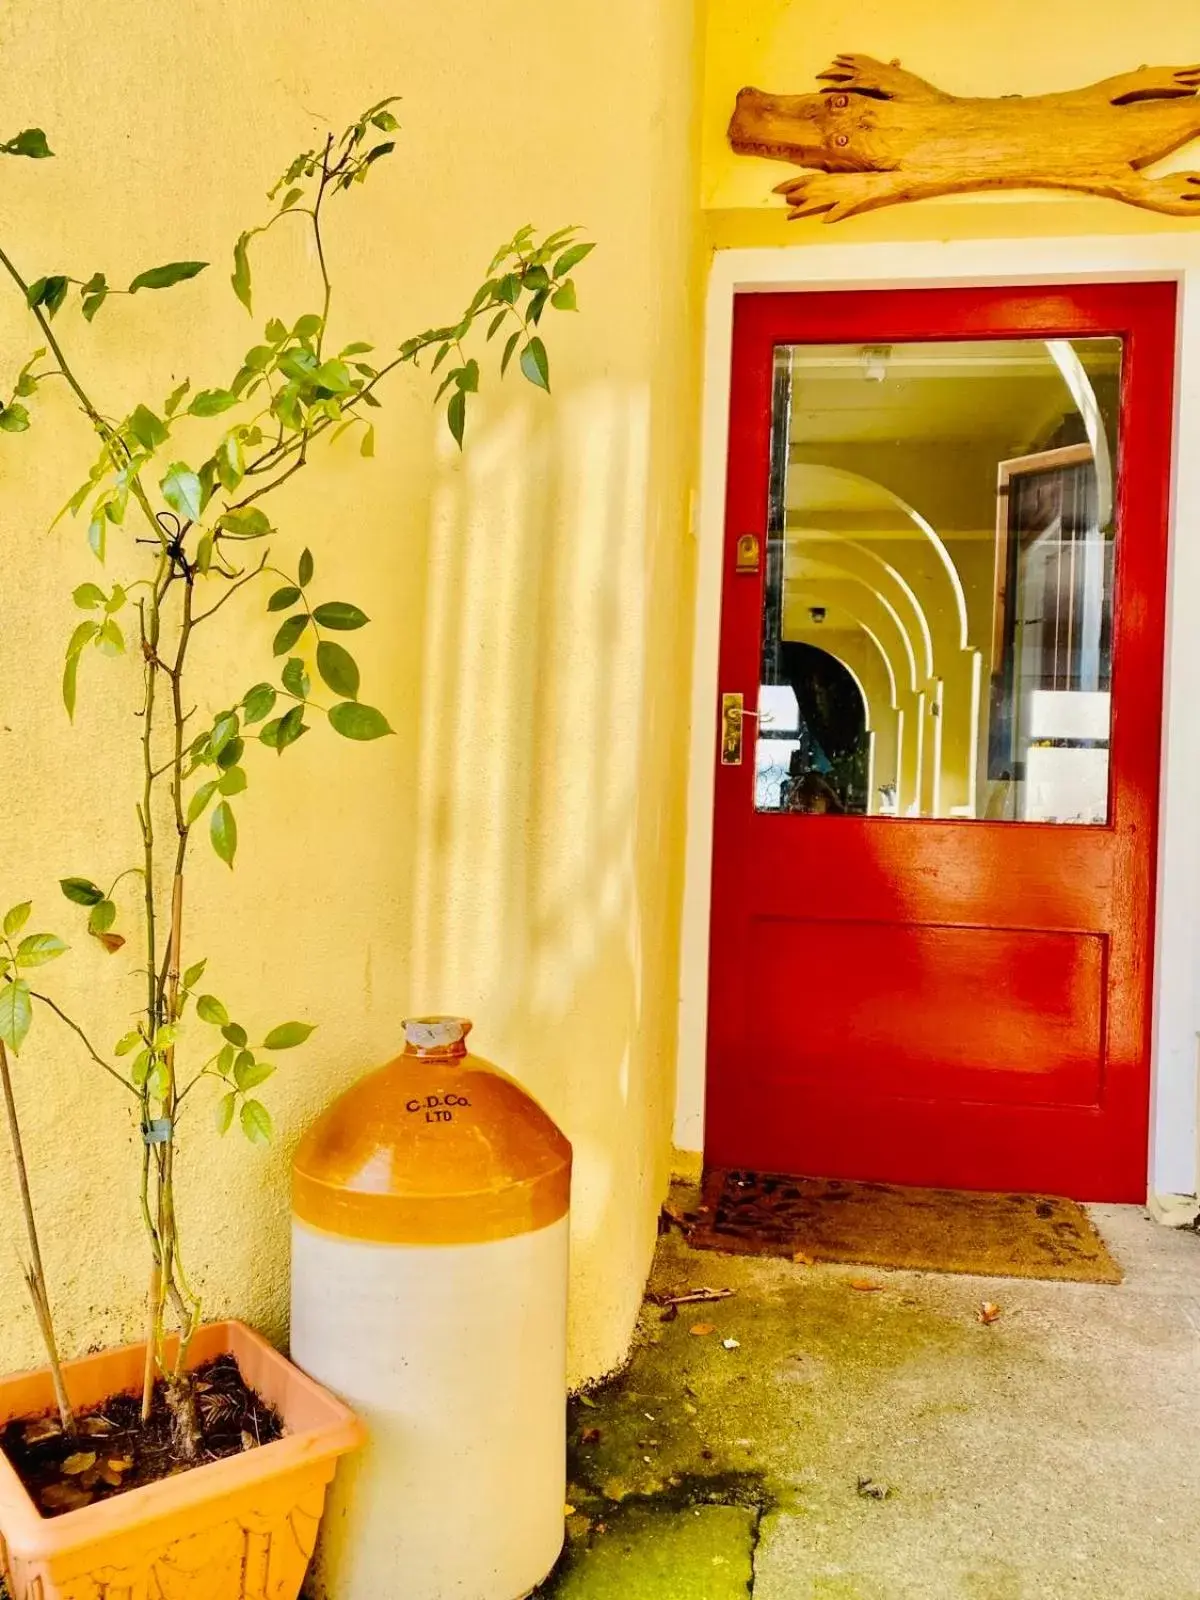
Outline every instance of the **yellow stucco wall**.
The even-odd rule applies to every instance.
[[[400,152],[347,207],[334,243],[337,331],[386,343],[457,313],[499,242],[521,223],[582,222],[600,247],[578,278],[583,312],[550,328],[554,399],[488,377],[460,462],[420,380],[402,376],[378,422],[377,460],[361,463],[350,440],[278,497],[284,555],[311,544],[325,595],[363,602],[375,624],[359,636],[364,696],[385,709],[399,737],[360,748],[319,730],[283,758],[254,760],[233,877],[201,846],[188,918],[212,988],[246,1018],[307,1017],[321,1029],[268,1086],[279,1134],[269,1154],[211,1133],[207,1108],[183,1134],[182,1207],[190,1264],[212,1314],[236,1312],[278,1338],[287,1330],[287,1156],[304,1125],[341,1086],[397,1049],[403,1014],[441,1008],[473,1016],[477,1048],[519,1075],[567,1129],[576,1151],[572,1374],[595,1374],[622,1359],[648,1260],[668,1161],[675,1032],[691,576],[689,489],[695,433],[695,81],[701,57],[691,0],[447,3],[99,0],[84,14],[67,0],[16,0],[0,18],[6,130],[45,125],[57,159],[3,164],[0,238],[28,272],[105,270],[116,283],[164,259],[212,259],[213,270],[167,296],[110,303],[89,332],[71,309],[59,321],[111,411],[165,394],[176,378],[219,383],[272,311],[293,317],[317,303],[315,266],[276,229],[257,256],[254,324],[228,290],[228,252],[239,229],[264,215],[263,192],[290,155],[382,94],[402,93]],[[33,433],[0,445],[0,883],[8,902],[33,894],[38,925],[73,925],[54,883],[63,872],[108,878],[135,860],[133,669],[88,662],[73,733],[57,700],[62,648],[74,621],[69,590],[95,573],[78,526],[46,527],[90,453],[87,433],[48,395]],[[137,1150],[121,1098],[42,1017],[17,1074],[63,1344],[71,1351],[139,1334],[146,1261],[135,1217]],[[136,992],[92,941],[76,936],[73,954],[45,976],[105,1041],[121,1034]],[[272,670],[262,599],[244,607],[233,654],[212,658],[206,715]],[[0,1247],[0,1369],[39,1359],[12,1252]],[[0,298],[0,371],[9,372],[33,341],[12,298]],[[18,1236],[8,1165],[0,1160],[0,1244]]]

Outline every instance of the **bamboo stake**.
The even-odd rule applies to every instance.
[[[30,1266],[24,1269],[40,1330],[48,1355],[55,1396],[64,1432],[73,1435],[75,1424],[62,1373],[37,1231],[6,1049],[0,1040],[0,1084],[3,1090],[15,1167],[31,1256]]]

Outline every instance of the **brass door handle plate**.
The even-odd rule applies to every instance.
[[[721,766],[741,766],[743,757],[744,696],[740,693],[723,693],[721,704]]]

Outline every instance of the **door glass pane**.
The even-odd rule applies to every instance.
[[[792,345],[776,349],[756,773],[758,810],[1096,825],[1108,821],[1111,666],[1121,341],[1100,339],[908,343],[886,346]]]

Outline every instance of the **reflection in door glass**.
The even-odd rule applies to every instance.
[[[940,342],[872,346],[784,345],[776,349],[769,521],[765,552],[762,668],[756,743],[756,807],[765,811],[1101,824],[1107,819],[1121,342],[1117,337],[1087,340]]]

